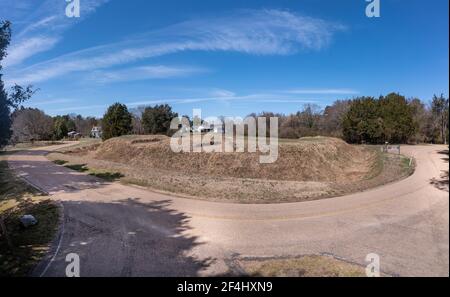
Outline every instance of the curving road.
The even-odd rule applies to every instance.
[[[54,243],[51,254],[35,269],[34,274],[40,276],[65,276],[65,256],[70,253],[77,253],[80,257],[81,276],[176,276],[215,275],[229,271],[240,272],[234,261],[240,257],[265,257],[328,253],[349,261],[365,265],[365,256],[369,253],[379,254],[382,272],[394,275],[407,276],[449,276],[449,207],[448,184],[439,183],[441,174],[448,169],[448,155],[444,154],[447,146],[403,146],[403,153],[414,157],[417,164],[416,172],[407,179],[367,191],[346,196],[308,202],[277,204],[250,205],[210,202],[180,198],[148,191],[142,188],[114,183],[106,183],[96,178],[53,164],[44,157],[47,152],[61,147],[55,146],[19,152],[10,156],[9,165],[20,175],[34,185],[51,194],[52,199],[62,202],[64,216],[60,234]]]

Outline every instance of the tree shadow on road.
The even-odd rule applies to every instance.
[[[106,203],[83,201],[64,201],[65,215],[65,225],[64,238],[58,255],[45,276],[64,276],[66,267],[65,256],[70,253],[77,253],[80,257],[81,276],[198,276],[200,272],[209,267],[216,260],[206,257],[199,258],[191,253],[193,249],[202,244],[197,237],[187,234],[190,229],[189,224],[190,218],[185,214],[171,209],[169,200],[147,202],[143,203],[137,198],[129,198]]]
[[[429,183],[433,185],[437,188],[444,191],[449,192],[449,170],[442,170],[442,172],[439,178],[432,178]],[[441,158],[444,162],[448,163],[449,161],[449,150],[442,150],[437,153],[445,156]]]
[[[446,150],[437,151],[439,152],[437,153],[445,156],[442,158],[441,159],[445,161],[447,164],[449,161],[449,150],[448,149]]]

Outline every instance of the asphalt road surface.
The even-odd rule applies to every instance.
[[[345,196],[308,202],[277,204],[249,205],[211,202],[174,197],[137,187],[105,182],[94,177],[59,166],[47,160],[44,154],[61,146],[40,148],[19,152],[9,157],[9,165],[20,175],[34,185],[51,194],[51,199],[61,202],[64,214],[60,231],[47,258],[38,265],[33,274],[39,276],[65,276],[66,256],[71,253],[77,253],[80,258],[80,276],[207,276],[239,271],[235,264],[238,257],[277,257],[327,253],[364,266],[366,254],[375,253],[380,256],[381,271],[389,274],[403,276],[449,276],[449,208],[448,183],[440,182],[441,174],[449,168],[446,146],[402,146],[403,153],[415,158],[417,165],[415,173],[407,179],[363,192]]]

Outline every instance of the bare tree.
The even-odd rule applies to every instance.
[[[38,109],[28,108],[24,108],[17,110],[13,113],[12,118],[13,121],[12,126],[13,135],[12,138],[13,142],[18,142],[40,140],[47,140],[51,139],[52,134],[53,130],[53,119],[42,111]]]
[[[322,117],[321,124],[320,124],[323,134],[336,137],[342,137],[342,122],[345,115],[348,111],[352,100],[336,100],[331,106],[327,106],[324,110]]]
[[[132,133],[135,134],[140,135],[145,134],[145,130],[142,121],[142,117],[145,110],[147,106],[143,105],[141,105],[130,109],[130,113],[132,114]]]
[[[69,115],[69,117],[75,124],[76,132],[77,132],[84,136],[89,136],[92,128],[95,126],[97,126],[99,121],[95,118],[93,117],[88,117],[84,118],[83,116],[79,115],[73,116],[75,115]]]
[[[435,95],[432,100],[431,106],[433,116],[440,134],[440,139],[442,143],[447,144],[447,140],[448,122],[449,99],[444,97],[442,93],[439,97]]]
[[[134,116],[140,119],[142,119],[143,112],[146,110],[144,109],[148,106],[142,105],[132,108],[130,108],[130,113]]]
[[[145,131],[142,122],[141,118],[137,116],[134,114],[132,114],[132,133],[135,134],[140,135],[145,134]]]
[[[422,103],[420,99],[414,98],[407,101],[412,110],[414,123],[416,129],[414,135],[410,136],[409,142],[415,143],[419,143],[428,142],[432,139],[431,136],[433,132],[432,117],[430,111],[424,103]]]

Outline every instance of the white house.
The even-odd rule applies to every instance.
[[[197,132],[204,133],[209,132],[213,130],[211,127],[207,127],[202,125],[194,127],[191,129],[195,132]]]
[[[101,138],[102,134],[101,127],[95,126],[91,129],[90,136],[90,137],[95,138]]]
[[[81,134],[75,131],[72,131],[68,132],[67,136],[70,138],[75,138],[73,139],[81,137]]]
[[[225,133],[224,125],[220,125],[218,126],[214,126],[214,133],[218,133],[222,134]]]
[[[192,131],[203,133],[211,132],[218,133],[224,133],[224,129],[223,125],[206,126],[200,125],[201,126],[194,127],[193,126]]]

